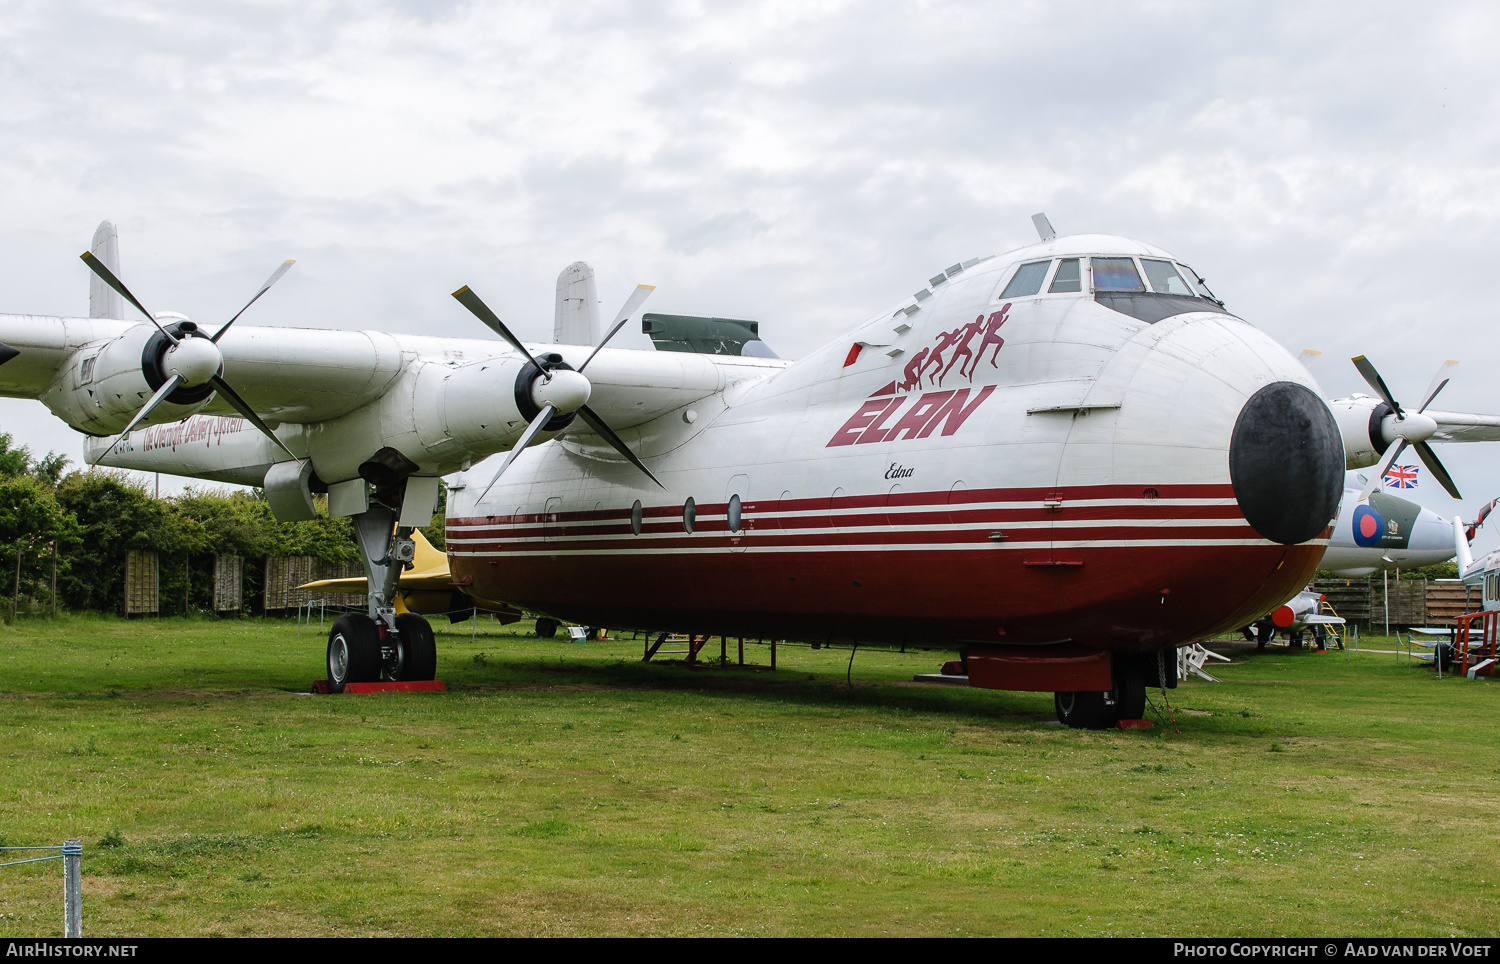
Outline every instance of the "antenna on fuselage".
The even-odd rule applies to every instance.
[[[1055,230],[1044,213],[1037,213],[1032,216],[1032,220],[1035,227],[1038,232],[1041,241],[1045,242],[1055,239],[1057,235]]]

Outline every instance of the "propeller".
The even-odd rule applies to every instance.
[[[1437,421],[1422,413],[1450,380],[1452,372],[1458,363],[1450,359],[1441,366],[1424,394],[1422,402],[1415,412],[1406,411],[1396,400],[1371,362],[1364,356],[1357,356],[1351,360],[1365,380],[1394,412],[1394,420],[1387,429],[1383,423],[1381,431],[1394,435],[1379,463],[1377,471],[1370,474],[1358,500],[1365,501],[1381,483],[1386,473],[1407,447],[1412,447],[1435,478],[1454,499],[1461,499],[1458,489],[1427,441],[1437,430]]]
[[[483,498],[522,451],[551,423],[553,432],[564,428],[575,413],[596,433],[621,455],[660,487],[666,488],[625,443],[586,403],[591,393],[591,386],[583,372],[598,353],[614,336],[654,290],[654,286],[639,285],[628,298],[597,345],[576,371],[567,366],[559,354],[548,353],[539,362],[489,307],[467,285],[453,293],[454,297],[481,321],[512,345],[536,371],[525,396],[541,406],[479,497]],[[552,423],[559,416],[568,419],[561,424]],[[518,389],[518,401],[523,396]]]
[[[237,313],[211,337],[200,333],[192,323],[182,322],[175,334],[156,319],[103,262],[88,251],[80,257],[92,271],[147,317],[167,341],[167,347],[158,360],[160,370],[167,377],[111,445],[91,463],[97,465],[143,420],[180,388],[191,389],[209,386],[220,395],[238,412],[291,457],[297,458],[222,376],[223,356],[217,344],[236,320],[284,275],[295,262],[286,260]]]

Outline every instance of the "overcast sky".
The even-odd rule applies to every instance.
[[[1292,348],[1324,351],[1313,372],[1331,397],[1364,389],[1348,358],[1368,353],[1401,401],[1416,400],[1444,358],[1463,363],[1435,408],[1497,412],[1493,260],[1500,249],[1500,8],[1479,4],[1382,4],[624,3],[620,4],[6,2],[0,30],[0,311],[86,315],[88,275],[78,258],[101,218],[118,224],[124,277],[148,305],[214,324],[229,317],[283,258],[298,265],[245,319],[253,323],[483,335],[448,293],[469,283],[526,338],[550,341],[554,277],[571,260],[593,264],[607,315],[638,282],[658,285],[650,309],[751,318],[782,356],[798,357],[914,289],[943,266],[1035,241],[1029,215],[1044,210],[1061,233],[1114,232],[1158,244],[1194,266],[1231,308]],[[1500,445],[1439,446],[1466,499],[1461,507],[1426,480],[1418,497],[1448,515],[1500,496]],[[0,427],[37,451],[81,452],[81,439],[34,402],[0,400]]]

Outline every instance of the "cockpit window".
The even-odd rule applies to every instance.
[[[1142,259],[1141,263],[1153,290],[1158,293],[1192,296],[1196,294],[1181,276],[1171,262],[1159,260]]]
[[[1189,280],[1188,282],[1198,297],[1203,298],[1223,307],[1224,303],[1210,290],[1202,278],[1194,269],[1186,265],[1180,265]]]
[[[1144,291],[1145,289],[1132,259],[1124,257],[1109,258],[1105,257],[1091,258],[1094,287],[1095,291]]]
[[[1078,258],[1061,259],[1048,293],[1071,292],[1081,292],[1080,264]]]
[[[1022,265],[1000,295],[1001,299],[1025,297],[1037,294],[1045,278],[1050,261],[1039,261]]]

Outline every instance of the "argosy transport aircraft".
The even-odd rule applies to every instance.
[[[523,345],[469,288],[454,295],[506,341],[226,325],[212,334],[175,315],[124,321],[112,231],[104,225],[87,260],[98,276],[89,319],[0,314],[1,394],[39,399],[72,427],[99,438],[86,453],[103,464],[263,486],[280,518],[309,517],[314,492],[328,491],[330,512],[354,517],[371,589],[369,614],[340,618],[328,640],[329,681],[430,678],[436,663],[430,627],[391,605],[401,567],[416,554],[410,529],[430,520],[440,479],[448,477],[448,555],[454,586],[484,604],[504,603],[583,624],[733,635],[919,642],[962,647],[971,685],[1055,692],[1060,719],[1080,727],[1141,715],[1146,684],[1172,683],[1170,650],[1243,625],[1297,593],[1321,558],[1341,496],[1346,451],[1372,449],[1371,403],[1337,419],[1300,362],[1270,338],[1228,310],[1189,268],[1159,248],[1117,236],[1056,237],[1041,218],[1044,241],[1003,255],[961,263],[802,360],[599,348],[639,308],[640,288],[602,340],[587,323],[564,324],[565,278],[559,278],[559,339],[573,344]],[[509,449],[500,475],[470,465]]]

